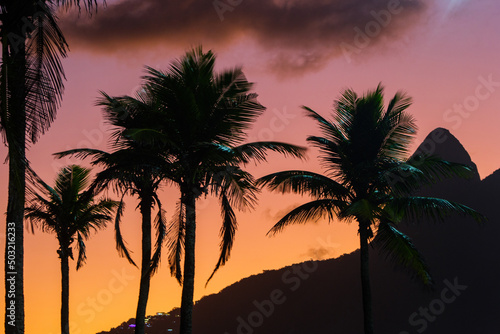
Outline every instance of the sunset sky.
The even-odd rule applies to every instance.
[[[91,18],[76,13],[62,14],[61,26],[72,51],[64,62],[67,80],[63,103],[51,128],[28,152],[28,158],[39,175],[51,185],[62,165],[81,162],[74,159],[53,160],[52,153],[79,147],[107,149],[108,129],[95,102],[101,90],[110,95],[133,95],[140,86],[144,65],[166,70],[171,61],[182,56],[187,49],[200,44],[216,53],[218,70],[242,65],[248,80],[255,83],[254,90],[267,110],[249,134],[249,140],[274,140],[306,145],[306,136],[319,133],[314,123],[303,116],[301,106],[305,105],[326,116],[330,114],[333,101],[346,88],[352,88],[360,94],[382,82],[387,100],[399,90],[406,91],[415,101],[408,111],[416,117],[419,130],[414,147],[435,127],[448,128],[466,148],[483,178],[500,168],[499,142],[500,70],[498,59],[500,52],[500,6],[495,0],[390,0],[272,0],[212,1],[108,0],[108,5]],[[288,228],[279,235],[269,238],[264,235],[282,215],[308,199],[293,195],[282,196],[263,191],[255,210],[238,214],[239,226],[231,259],[214,277],[206,289],[205,283],[217,261],[220,218],[217,199],[209,197],[198,202],[195,299],[213,293],[247,276],[310,259],[324,259],[350,252],[357,247],[357,226],[325,222]],[[135,316],[140,271],[116,253],[112,226],[87,241],[88,263],[76,273],[76,263],[71,263],[70,280],[70,325],[72,334],[91,334],[114,327]],[[54,334],[60,332],[60,269],[55,236],[25,231],[25,277],[26,333]],[[181,288],[169,273],[165,256],[159,272],[153,278],[147,313],[165,312],[180,305]],[[308,161],[287,160],[270,154],[268,163],[249,167],[256,177],[279,170],[302,168],[320,172],[315,153],[311,148]],[[138,200],[129,197],[122,230],[136,260],[140,258],[140,215],[135,209]],[[6,211],[8,171],[6,164],[0,164],[0,206]],[[164,187],[161,196],[169,215],[173,213],[178,193],[177,189]],[[0,146],[2,161],[7,155],[6,147]],[[4,236],[5,224],[2,220],[0,234]]]

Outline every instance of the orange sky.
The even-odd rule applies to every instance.
[[[496,145],[500,138],[497,109],[500,105],[500,69],[497,64],[500,45],[498,39],[500,7],[492,0],[470,2],[453,0],[431,3],[401,19],[396,12],[391,22],[369,38],[370,43],[349,55],[342,53],[341,45],[355,46],[356,29],[364,29],[374,18],[351,24],[344,22],[338,33],[316,30],[315,17],[321,12],[312,10],[294,18],[296,24],[278,18],[265,20],[266,15],[276,14],[276,8],[264,8],[257,28],[252,26],[251,15],[257,15],[254,3],[244,1],[232,11],[226,11],[222,22],[214,8],[198,20],[186,20],[186,26],[177,30],[167,25],[143,38],[133,37],[134,25],[147,21],[149,9],[145,5],[143,16],[136,11],[137,21],[117,10],[113,21],[107,17],[118,1],[113,1],[94,18],[104,15],[97,31],[78,34],[78,24],[65,23],[72,52],[64,63],[68,80],[63,103],[51,128],[29,152],[29,158],[36,171],[47,181],[53,180],[62,164],[79,161],[53,161],[51,153],[77,147],[92,147],[106,149],[107,132],[99,108],[93,106],[100,89],[111,95],[131,95],[138,88],[144,65],[165,69],[173,58],[179,57],[187,48],[201,42],[205,49],[213,49],[218,54],[218,69],[242,64],[249,80],[255,83],[260,102],[268,108],[249,135],[251,140],[278,140],[304,145],[307,135],[317,133],[314,123],[302,116],[300,105],[306,105],[327,116],[334,100],[343,88],[350,87],[360,93],[382,82],[386,87],[386,96],[391,96],[398,90],[405,90],[415,101],[409,110],[416,118],[420,129],[415,145],[436,127],[447,127],[464,145],[484,178],[500,166]],[[231,260],[214,277],[206,289],[204,284],[217,260],[219,215],[216,199],[208,197],[198,203],[196,300],[247,276],[309,259],[334,257],[356,249],[356,226],[320,223],[288,228],[280,235],[268,239],[264,234],[288,210],[305,200],[295,195],[281,196],[262,192],[258,206],[254,211],[239,214],[239,227]],[[70,318],[73,334],[90,334],[109,329],[134,316],[138,291],[139,271],[117,255],[114,245],[113,230],[111,226],[87,242],[88,262],[80,271],[70,271]],[[55,236],[37,232],[34,236],[26,231],[25,242],[26,333],[54,334],[59,332],[60,273]],[[153,277],[147,314],[166,311],[180,304],[180,287],[169,275],[167,264],[164,260],[158,274]],[[315,152],[311,150],[309,160],[305,162],[286,160],[274,155],[270,156],[269,163],[251,168],[256,177],[278,170],[298,168],[320,171],[315,159]],[[137,202],[129,198],[123,231],[136,260],[140,254],[140,214],[134,210]],[[174,189],[164,188],[161,197],[169,213],[173,212],[178,192]],[[0,206],[6,208],[7,166],[0,166]],[[285,9],[287,2],[292,16],[296,1],[274,1]],[[120,32],[131,35],[130,44]],[[147,31],[147,25],[138,30],[144,35]],[[7,153],[3,145],[0,149],[3,158]],[[181,11],[170,15],[185,16]],[[304,30],[293,30],[299,24]],[[110,25],[119,21],[123,26]],[[6,228],[2,220],[1,232]],[[109,44],[114,39],[119,45]]]

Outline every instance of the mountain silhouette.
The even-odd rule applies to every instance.
[[[375,333],[392,334],[412,334],[416,333],[437,334],[457,333],[462,334],[500,334],[498,322],[500,311],[499,263],[500,247],[498,240],[500,233],[496,209],[500,201],[500,169],[481,181],[474,163],[461,143],[446,129],[438,128],[430,133],[415,152],[434,154],[446,160],[470,165],[475,171],[472,178],[466,180],[455,178],[442,181],[421,190],[422,194],[450,199],[472,207],[488,217],[488,221],[480,225],[472,219],[457,216],[450,217],[444,222],[410,222],[400,225],[401,230],[411,238],[424,257],[435,283],[433,289],[425,289],[419,282],[412,280],[408,274],[398,269],[374,248],[370,248],[370,263]],[[359,250],[335,259],[305,262],[251,276],[225,288],[217,294],[204,297],[194,305],[193,332],[200,334],[310,334],[336,333],[341,334],[363,334]],[[166,326],[154,325],[146,329],[149,334],[166,333]],[[121,329],[112,329],[110,334],[131,333],[125,325]],[[170,333],[178,333],[178,328],[174,326]]]

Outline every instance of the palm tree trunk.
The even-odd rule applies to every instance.
[[[61,247],[60,258],[61,256],[61,281],[62,285],[61,290],[61,334],[69,334],[69,274],[68,251],[68,247]]]
[[[21,20],[16,24],[12,16],[12,20],[2,27],[2,31],[5,30],[2,40],[2,55],[4,64],[4,82],[2,82],[2,100],[3,108],[8,107],[9,119],[2,119],[6,136],[9,153],[9,176],[6,233],[7,238],[5,256],[5,334],[19,334],[24,333],[24,277],[23,273],[24,263],[24,231],[23,220],[24,216],[26,159],[25,152],[26,147],[25,80],[26,66],[24,37],[21,27]],[[9,38],[3,39],[7,33],[17,37],[15,45],[8,45]],[[4,118],[7,110],[2,110]]]
[[[148,195],[142,197],[140,205],[140,208],[142,216],[142,252],[141,273],[139,295],[138,303],[136,313],[136,321],[135,334],[145,334],[145,317],[150,287],[151,244],[151,215],[152,197]]]
[[[369,261],[369,250],[368,246],[369,226],[370,226],[369,222],[363,221],[359,221],[360,248],[361,268],[361,278],[362,290],[363,306],[364,328],[364,334],[374,334],[373,326],[372,305],[372,299],[370,282]]]
[[[195,261],[195,253],[196,211],[195,209],[196,199],[190,188],[184,197],[186,200],[186,215],[185,248],[184,273],[181,306],[180,333],[183,334],[192,334],[192,316],[194,293]]]

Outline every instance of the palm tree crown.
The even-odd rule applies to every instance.
[[[40,179],[37,180],[38,184],[34,185],[40,190],[40,193],[34,192],[33,197],[26,209],[26,218],[31,222],[31,230],[38,228],[45,232],[55,234],[60,245],[59,254],[66,249],[72,254],[72,243],[76,241],[74,246],[78,251],[77,270],[86,262],[86,249],[84,241],[90,237],[92,231],[101,230],[111,220],[113,211],[118,206],[117,201],[106,199],[94,201],[95,189],[91,188],[86,190],[90,183],[90,169],[84,168],[77,165],[71,165],[61,169],[57,177],[54,188],[48,185]]]

